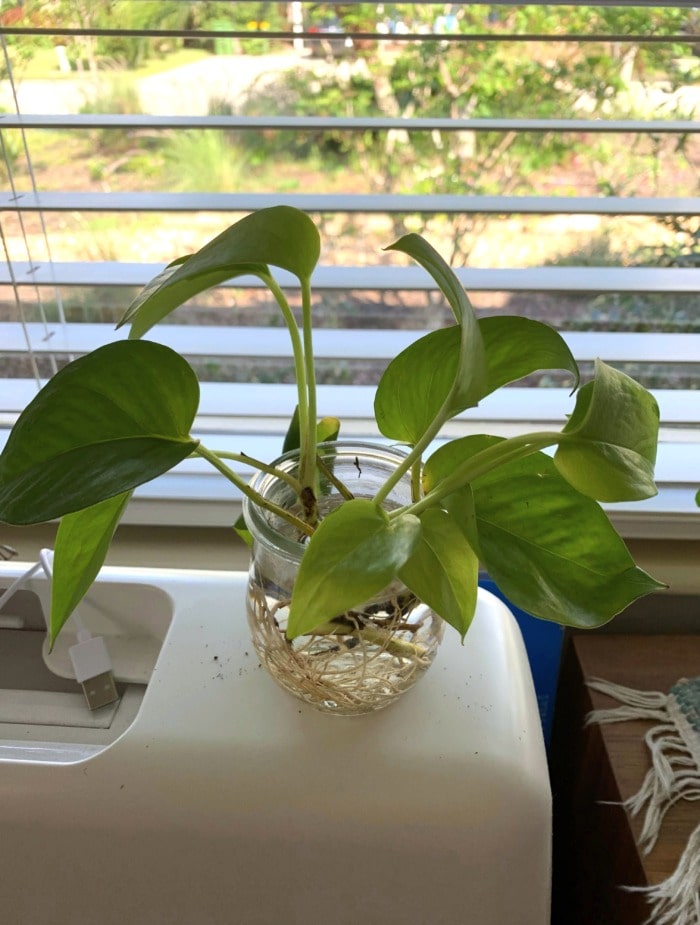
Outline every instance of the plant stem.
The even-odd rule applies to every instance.
[[[411,497],[413,502],[417,502],[421,497],[422,486],[421,485],[421,478],[422,468],[420,460],[416,460],[413,465],[411,471]]]
[[[467,459],[448,476],[442,480],[418,502],[390,512],[388,517],[393,518],[407,512],[417,515],[447,495],[482,476],[499,466],[527,456],[562,441],[564,435],[554,432],[536,432],[504,440],[482,451]]]
[[[316,430],[317,408],[316,385],[312,332],[312,314],[310,280],[301,278],[302,310],[303,353],[306,366],[305,375],[308,403],[308,415],[305,427],[300,415],[300,463],[299,476],[303,489],[310,489],[315,500],[317,494],[316,477]],[[315,517],[315,511],[310,512],[312,523]]]
[[[409,659],[422,658],[426,656],[426,647],[399,638],[390,630],[372,625],[352,626],[331,621],[318,626],[311,631],[311,635],[338,635],[355,637],[369,644],[379,645],[392,655]]]
[[[355,497],[348,487],[335,475],[331,468],[327,466],[320,456],[317,455],[316,463],[322,475],[330,481],[346,501],[353,500]]]
[[[222,460],[218,455],[204,446],[200,443],[194,452],[206,460],[238,488],[244,494],[256,504],[290,523],[298,530],[307,535],[313,535],[314,528],[287,510],[262,497],[259,493],[250,488],[248,484],[228,466]],[[280,475],[273,469],[274,475]]]
[[[227,459],[249,464],[255,468],[274,476],[289,485],[298,497],[301,492],[301,485],[299,481],[289,473],[261,461],[243,452],[239,453],[220,451],[215,451],[215,455],[220,459]]]
[[[312,425],[315,433],[315,402],[312,416],[308,396],[307,377],[308,359],[305,355],[305,349],[303,345],[298,326],[286,297],[274,278],[270,275],[260,275],[274,297],[282,313],[290,335],[293,353],[298,400],[300,434],[303,448],[306,433],[310,432]],[[310,364],[313,372],[313,356]],[[304,283],[302,280],[302,293]],[[301,471],[303,476],[303,465]]]
[[[393,488],[401,479],[415,464],[420,462],[423,452],[441,429],[444,419],[440,412],[436,417],[421,438],[413,447],[411,451],[403,461],[395,470],[374,496],[375,503],[380,504],[387,498]]]

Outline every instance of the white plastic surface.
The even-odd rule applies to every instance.
[[[388,709],[364,717],[342,718],[320,714],[283,692],[259,666],[249,641],[244,613],[245,574],[111,569],[103,576],[111,581],[148,583],[170,595],[173,619],[136,721],[111,747],[75,764],[51,760],[51,743],[21,750],[0,747],[0,778],[0,859],[3,918],[18,925],[77,925],[98,921],[103,925],[423,925],[545,925],[549,920],[551,807],[545,754],[536,702],[522,641],[513,617],[497,599],[484,592],[464,647],[449,629],[435,664],[419,684]]]
[[[142,582],[129,581],[133,571],[123,570],[116,576],[117,584],[108,594],[101,593],[104,585],[94,586],[81,603],[79,609],[81,619],[94,635],[101,634],[105,637],[115,679],[130,683],[147,683],[150,678],[168,628],[172,613],[172,602],[158,587]],[[70,655],[70,649],[78,642],[76,625],[71,619],[60,634],[52,651],[49,651],[48,635],[44,641],[43,656],[47,667],[59,677],[72,678],[77,676]],[[41,577],[31,583],[32,589],[40,596],[45,612],[49,612],[50,584]],[[103,576],[110,574],[106,569]]]

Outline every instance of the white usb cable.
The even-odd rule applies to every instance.
[[[111,661],[104,638],[100,636],[93,636],[83,623],[76,611],[70,616],[77,628],[77,642],[69,648],[69,654],[74,671],[76,680],[81,684],[89,710],[94,710],[116,701],[119,697],[114,678]],[[38,571],[43,570],[48,580],[53,581],[53,551],[49,549],[42,549],[39,554],[39,561],[32,566],[22,575],[17,578],[0,597],[0,611],[18,590],[20,590]]]

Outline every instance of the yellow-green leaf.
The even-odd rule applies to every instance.
[[[356,499],[345,503],[324,519],[311,539],[303,555],[292,597],[287,633],[289,639],[310,632],[318,626],[361,604],[379,592],[395,578],[397,572],[413,552],[421,532],[420,519],[410,514],[390,521],[385,512],[370,500]]]

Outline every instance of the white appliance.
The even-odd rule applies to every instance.
[[[492,595],[481,591],[477,614],[464,646],[449,628],[435,664],[417,686],[388,709],[364,717],[344,718],[320,714],[279,689],[260,666],[249,641],[244,609],[244,573],[118,569],[105,569],[80,611],[84,623],[107,638],[118,678],[127,679],[120,704],[89,714],[74,683],[54,676],[68,673],[65,638],[44,667],[37,615],[48,605],[47,580],[35,577],[0,617],[0,910],[7,925],[436,925],[545,925],[549,920],[551,803],[544,746],[534,691],[521,636],[509,611]],[[8,585],[27,565],[0,564],[0,588]]]

